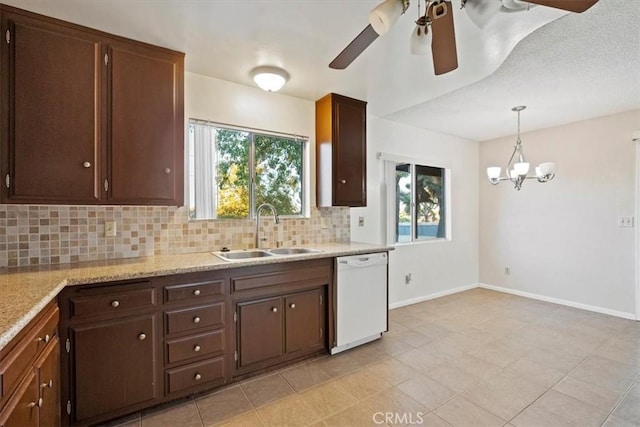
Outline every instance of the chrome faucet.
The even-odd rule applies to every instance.
[[[268,203],[264,203],[259,206],[256,210],[256,220],[255,243],[255,248],[260,249],[259,227],[260,223],[260,213],[263,208],[268,208],[271,210],[274,217],[275,224],[279,224],[279,217],[276,209],[273,205]]]

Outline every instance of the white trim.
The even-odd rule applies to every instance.
[[[502,287],[498,286],[481,283],[479,283],[477,287],[515,295],[528,298],[552,303],[571,307],[590,311],[627,319],[636,320],[636,315],[633,313],[624,312],[580,303],[567,300],[550,297]]]
[[[417,164],[427,166],[438,167],[444,169],[451,169],[451,162],[437,159],[423,159],[407,156],[398,155],[389,153],[381,152],[377,152],[376,156],[378,160],[387,161],[398,163]]]
[[[634,226],[635,224],[635,265],[636,287],[636,293],[635,291],[636,298],[635,319],[640,321],[640,228],[638,223],[638,219],[640,215],[640,130],[632,132],[632,137],[636,144],[636,189],[635,193],[636,201],[636,208]]]
[[[457,293],[473,289],[478,287],[477,284],[468,285],[452,289],[439,292],[416,298],[405,300],[398,302],[389,304],[389,308],[390,310],[414,304],[438,298]]]

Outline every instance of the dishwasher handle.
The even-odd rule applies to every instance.
[[[359,267],[367,267],[375,265],[387,265],[387,253],[374,253],[372,254],[367,254],[337,258],[338,268]]]

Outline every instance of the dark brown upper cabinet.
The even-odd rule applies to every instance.
[[[184,142],[183,95],[184,54],[2,5],[0,9],[3,40],[0,49],[1,119],[0,136],[5,143],[1,145],[2,203],[109,204],[183,205],[183,146]]]
[[[331,93],[316,102],[316,148],[317,202],[318,207],[335,206],[366,207],[366,102]]]

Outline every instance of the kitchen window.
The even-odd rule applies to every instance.
[[[307,139],[297,136],[225,126],[191,119],[189,123],[189,215],[190,219],[253,218],[257,207],[263,203],[271,203],[281,216],[303,216],[305,211],[305,179],[304,168]]]
[[[387,203],[387,243],[409,243],[450,238],[450,221],[448,197],[450,182],[448,168],[415,163],[397,159],[392,156],[387,155],[385,161],[385,179]]]

